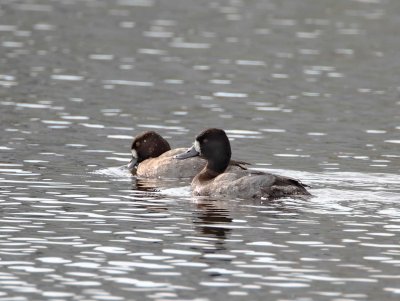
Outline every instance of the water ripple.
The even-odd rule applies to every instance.
[[[0,300],[190,300],[197,301],[234,299],[303,300],[389,300],[398,297],[400,250],[396,239],[400,229],[398,132],[399,128],[396,71],[396,39],[397,9],[395,1],[361,0],[324,5],[307,6],[288,1],[217,2],[133,0],[101,1],[20,1],[2,1],[0,32],[1,63],[0,86],[4,90],[1,101],[0,170]],[[195,198],[190,196],[190,182],[181,180],[137,179],[123,166],[129,159],[130,140],[141,131],[154,130],[163,135],[173,147],[190,145],[198,132],[207,126],[227,129],[235,158],[256,163],[254,169],[301,179],[313,195],[311,199],[248,200]]]

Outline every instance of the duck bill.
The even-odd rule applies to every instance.
[[[194,145],[192,147],[188,149],[185,153],[179,154],[174,157],[179,160],[180,160],[192,157],[199,156],[199,152],[196,149]]]
[[[132,170],[136,168],[138,163],[137,160],[138,162],[137,158],[132,157],[131,161],[128,163],[127,168],[132,171]]]

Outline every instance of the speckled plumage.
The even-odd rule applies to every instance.
[[[183,148],[178,148],[176,149],[170,150],[155,158],[150,158],[143,161],[139,164],[136,171],[136,175],[140,177],[149,178],[192,178],[202,170],[206,164],[206,161],[200,158],[190,158],[184,161],[175,159],[174,156],[186,150]]]

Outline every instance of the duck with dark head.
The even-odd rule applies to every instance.
[[[268,173],[245,169],[232,171],[227,169],[231,156],[231,149],[229,140],[226,134],[222,129],[210,128],[200,133],[195,139],[194,145],[184,153],[178,155],[174,158],[181,160],[196,157],[204,158],[207,162],[206,166],[195,176],[191,184],[193,195],[218,197],[222,196],[247,199],[248,198],[264,198],[269,199],[290,196],[309,196],[310,194],[307,190],[305,185],[295,179]]]
[[[175,156],[185,151],[187,148],[180,148],[172,149],[167,141],[160,135],[153,131],[146,131],[136,136],[133,141],[131,147],[132,158],[128,166],[128,167],[133,174],[141,178],[188,178],[192,179],[197,174],[204,168],[207,162],[203,158],[197,157],[193,157],[186,160],[176,160]],[[228,160],[229,169],[245,169],[244,165],[249,163],[238,161]]]
[[[174,156],[184,151],[186,148],[180,148],[171,150],[169,143],[159,134],[153,131],[146,131],[136,136],[131,145],[132,158],[128,165],[128,169],[134,174],[139,177],[146,178],[192,178],[205,166],[206,162],[204,159],[198,158],[192,158],[187,162],[178,162],[174,158]]]

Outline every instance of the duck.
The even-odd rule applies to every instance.
[[[145,131],[134,137],[131,146],[132,159],[127,166],[131,173],[141,178],[189,178],[191,179],[203,169],[206,164],[204,159],[197,157],[189,158],[188,161],[179,161],[173,158],[178,154],[184,152],[187,148],[181,148],[171,149],[170,144],[161,135],[154,131]]]
[[[171,149],[170,144],[161,135],[154,131],[146,131],[136,135],[132,142],[131,147],[132,158],[127,167],[135,177],[150,179],[161,178],[168,179],[166,178],[180,179],[187,178],[191,180],[204,168],[207,162],[202,157],[193,157],[183,161],[175,159],[175,156],[186,151],[186,148],[181,148]],[[237,160],[230,160],[228,169],[245,169],[245,165],[249,163]]]
[[[292,178],[245,168],[238,170],[231,170],[227,169],[232,154],[229,140],[224,130],[216,128],[210,128],[203,131],[196,136],[194,143],[186,152],[176,155],[174,159],[181,160],[185,160],[196,157],[204,158],[207,162],[203,168],[193,179],[191,183],[192,195],[196,196],[217,197],[226,197],[242,199],[271,199],[295,196],[304,197],[312,195],[307,190],[308,185],[303,184],[298,180]]]

